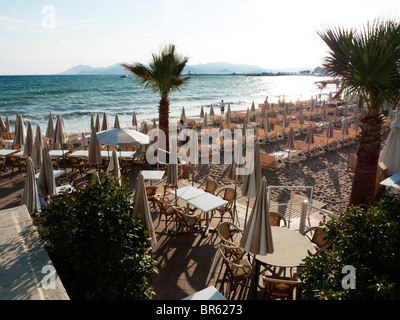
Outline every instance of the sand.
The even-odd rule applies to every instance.
[[[303,161],[298,164],[286,165],[282,170],[271,170],[263,169],[262,174],[266,179],[269,186],[313,186],[313,198],[326,205],[324,209],[328,210],[334,213],[339,213],[345,210],[348,204],[352,185],[353,175],[353,171],[347,168],[349,155],[357,153],[358,144],[356,144],[335,150],[325,154]],[[200,165],[194,169],[194,173],[195,181],[201,183],[210,178],[218,182],[220,186],[232,185],[233,181],[228,177],[229,165],[222,165],[211,164],[207,165]],[[261,150],[268,154],[276,151],[285,149],[285,141],[280,143],[272,143],[261,146]],[[299,137],[300,141],[305,137]],[[241,182],[238,187],[241,187]]]

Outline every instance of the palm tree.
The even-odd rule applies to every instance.
[[[164,131],[167,143],[169,140],[169,105],[170,107],[169,95],[172,91],[181,89],[184,84],[188,82],[189,77],[182,77],[182,73],[185,66],[189,59],[188,57],[183,57],[177,54],[175,49],[175,45],[171,44],[165,46],[158,54],[152,53],[152,60],[148,67],[140,63],[126,64],[122,64],[122,66],[131,72],[139,79],[141,84],[147,88],[151,88],[154,92],[160,94],[160,99],[158,108],[159,114],[159,128]],[[168,143],[165,150],[169,150]]]
[[[318,33],[330,50],[324,60],[323,66],[326,70],[328,75],[340,80],[340,87],[337,96],[342,93],[355,94],[366,102],[367,109],[360,117],[361,132],[358,138],[359,146],[357,153],[357,163],[354,174],[352,189],[350,197],[350,205],[366,205],[376,192],[376,183],[377,169],[381,144],[383,117],[381,107],[385,101],[389,101],[397,105],[399,100],[400,84],[399,68],[400,64],[400,23],[393,21],[383,21],[375,20],[360,31],[352,29],[346,30],[342,28],[327,29]]]

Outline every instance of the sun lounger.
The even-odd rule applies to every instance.
[[[263,152],[260,156],[261,167],[265,169],[268,169],[275,170],[283,168],[285,165],[285,163],[283,159],[283,155],[281,156],[274,156],[267,154],[263,154]]]

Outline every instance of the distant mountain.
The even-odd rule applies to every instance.
[[[104,67],[96,68],[86,65],[81,65],[75,66],[61,73],[63,75],[78,75],[109,74],[125,75],[127,72],[121,65],[121,63],[117,63],[108,67]]]
[[[184,68],[183,74],[234,74],[232,73],[241,74],[275,73],[282,72],[298,72],[302,70],[310,69],[308,68],[279,69],[266,69],[256,65],[238,64],[234,64],[223,62],[212,62],[204,64],[188,65]],[[105,74],[109,74],[124,75],[128,73],[121,65],[121,63],[117,63],[107,67],[96,68],[86,65],[81,65],[75,66],[61,73],[63,75],[82,75]]]

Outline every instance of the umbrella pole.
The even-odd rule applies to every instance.
[[[236,205],[237,191],[237,182],[235,178],[235,196],[234,200],[233,217],[233,223],[235,223],[235,215],[237,216],[237,211]],[[238,226],[240,226],[240,222],[238,218],[238,216],[237,218],[237,222]]]
[[[244,229],[246,226],[248,214],[249,203],[249,199],[248,197],[246,212],[245,220]]]

